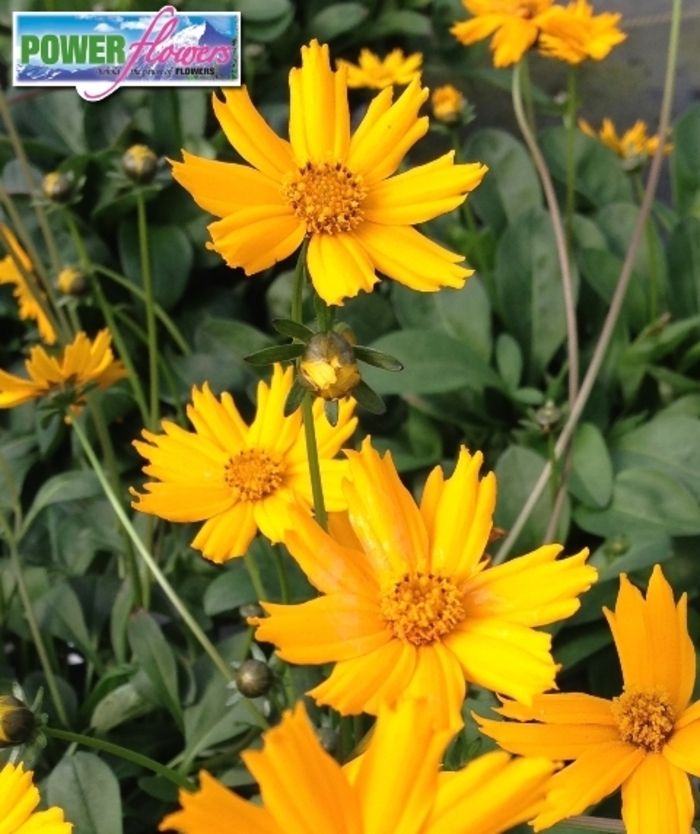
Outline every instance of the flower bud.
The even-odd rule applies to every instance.
[[[557,407],[553,401],[549,400],[535,412],[535,420],[545,433],[549,433],[559,422],[562,416],[561,410]]]
[[[247,603],[239,606],[239,614],[243,620],[253,617],[264,617],[264,611],[260,605],[256,603]]]
[[[31,738],[36,728],[36,719],[34,713],[23,703],[12,695],[0,696],[0,747],[6,747],[23,744]]]
[[[150,181],[156,173],[157,163],[157,156],[148,146],[141,144],[136,144],[128,148],[122,157],[122,169],[127,176],[134,181],[140,183],[146,183]]]
[[[42,189],[45,196],[49,199],[56,202],[65,202],[71,197],[73,190],[73,179],[72,175],[59,172],[52,172],[45,175],[42,182]]]
[[[235,676],[235,683],[240,693],[247,698],[255,698],[264,695],[269,691],[273,684],[274,680],[273,674],[268,665],[260,660],[250,659],[242,663],[238,669]]]
[[[57,280],[58,289],[64,294],[69,295],[79,295],[85,291],[87,287],[87,283],[85,275],[80,269],[73,267],[67,267],[60,271]]]
[[[465,104],[465,100],[463,94],[453,86],[448,84],[441,87],[436,88],[431,95],[431,104],[434,117],[438,120],[448,124],[455,124],[459,119]]]
[[[339,399],[349,394],[359,383],[361,379],[352,345],[346,337],[337,332],[315,334],[310,340],[301,358],[299,369],[299,380],[302,385],[316,395],[326,400]]]

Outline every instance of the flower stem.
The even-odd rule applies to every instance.
[[[113,743],[82,734],[56,729],[49,727],[44,727],[43,732],[48,737],[92,748],[121,758],[143,767],[170,781],[180,787],[190,791],[196,790],[196,785],[189,779],[170,768],[148,757],[129,749]]]
[[[601,367],[617,322],[631,276],[635,258],[644,233],[658,183],[664,152],[664,139],[667,135],[669,127],[677,61],[680,24],[682,13],[682,0],[673,0],[666,74],[659,124],[660,142],[652,160],[644,197],[612,300],[598,342],[574,405],[555,447],[555,456],[559,459],[573,435]],[[504,561],[530,515],[548,481],[552,466],[547,462],[530,495],[493,560],[494,566]]]
[[[67,712],[54,673],[46,646],[34,612],[28,590],[24,580],[22,565],[17,546],[17,541],[4,514],[0,513],[0,526],[5,534],[6,540],[10,551],[11,561],[19,594],[30,631],[35,644],[46,680],[59,720],[65,727],[69,726]]]
[[[157,335],[152,276],[150,258],[148,248],[148,236],[145,201],[142,191],[137,190],[137,201],[138,227],[141,269],[145,298],[149,362],[150,400],[150,419],[147,425],[152,431],[156,430],[159,420],[159,388]]]

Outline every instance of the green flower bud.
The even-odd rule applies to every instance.
[[[270,689],[274,682],[273,674],[268,665],[260,660],[250,659],[242,663],[238,669],[235,676],[235,684],[241,694],[248,698],[255,698],[266,694]]]
[[[52,172],[45,175],[42,182],[42,189],[45,196],[49,199],[56,202],[66,202],[72,195],[74,182],[72,175],[59,172]]]
[[[12,695],[0,696],[0,747],[6,747],[24,744],[32,737],[36,728],[36,719],[34,713],[23,703]]]
[[[157,156],[148,146],[141,144],[136,144],[129,147],[122,157],[122,167],[125,174],[134,181],[140,183],[148,183],[152,179],[156,172],[157,164]]]

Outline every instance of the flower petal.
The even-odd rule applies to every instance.
[[[485,14],[469,20],[457,22],[450,28],[450,32],[464,45],[470,45],[490,37],[504,22],[505,16],[501,14]]]
[[[202,527],[197,534],[191,545],[195,549],[200,550],[205,557],[216,563],[222,563],[232,558],[245,555],[257,531],[257,527],[254,514],[254,505],[250,502],[240,502],[229,509],[209,519]]]
[[[684,772],[671,764],[660,754],[648,754],[642,761],[622,786],[622,816],[627,834],[646,834],[651,831],[667,834],[687,834],[691,830],[694,813],[694,803],[688,777]]]
[[[664,747],[662,752],[668,761],[676,767],[695,776],[700,776],[700,720],[696,720],[679,728],[677,727]],[[695,703],[700,706],[700,701]]]
[[[473,271],[457,265],[465,257],[453,253],[433,242],[411,227],[395,226],[389,227],[365,221],[354,230],[353,234],[359,240],[375,267],[385,275],[413,289],[425,292],[437,291],[444,286],[460,288]]]
[[[246,436],[248,432],[248,428],[242,419],[235,405],[231,396],[227,391],[223,393],[220,400],[215,397],[206,381],[200,390],[193,386],[192,393],[192,405],[187,406],[187,416],[195,428],[197,434],[221,446],[233,455],[245,448]]]
[[[418,647],[416,667],[412,679],[405,692],[405,698],[423,699],[433,716],[438,716],[442,727],[451,728],[453,735],[463,726],[461,711],[466,692],[466,684],[459,662],[453,653],[438,641],[430,645]]]
[[[317,234],[312,236],[308,247],[307,262],[309,273],[315,289],[327,304],[342,306],[344,299],[354,297],[362,290],[369,292],[378,280],[371,260],[352,233],[340,233],[335,235]]]
[[[598,697],[582,693],[537,694],[532,700],[531,706],[512,701],[504,701],[502,707],[497,710],[502,716],[520,721],[539,721],[551,724],[597,724],[615,726],[616,722],[612,714],[611,701]],[[572,756],[554,757],[555,758],[573,758]]]

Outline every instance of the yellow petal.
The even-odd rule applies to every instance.
[[[450,730],[453,735],[463,726],[461,711],[466,692],[466,685],[460,665],[455,655],[438,641],[430,645],[418,647],[416,668],[405,693],[405,698],[422,699],[432,716],[436,716],[440,726]]]
[[[198,533],[192,543],[193,548],[201,551],[205,557],[216,563],[222,563],[232,558],[242,556],[247,552],[249,546],[257,531],[257,527],[254,516],[254,505],[249,502],[240,502],[229,509],[207,520]]]
[[[290,144],[276,135],[267,124],[253,104],[245,87],[239,88],[224,88],[225,103],[220,101],[214,94],[212,101],[216,116],[229,142],[248,163],[274,180],[281,181],[285,174],[295,169],[295,162]]]
[[[524,54],[536,42],[539,32],[539,28],[535,22],[513,16],[506,19],[491,41],[491,48],[494,53],[494,66],[498,68],[509,66],[520,61]]]
[[[24,771],[22,765],[15,766],[7,762],[0,771],[0,834],[12,834],[17,828],[28,820],[32,812],[39,802],[39,792],[32,780],[32,771]]]
[[[273,368],[273,374],[269,387],[266,382],[260,381],[257,388],[257,404],[256,415],[250,427],[247,440],[249,448],[261,449],[286,453],[301,430],[301,416],[299,410],[288,417],[284,417],[284,405],[293,382],[294,370],[291,366],[284,369],[277,363]]]
[[[470,45],[490,37],[503,23],[505,16],[500,14],[486,14],[476,18],[456,23],[450,28],[450,32],[464,45]]]
[[[308,249],[307,263],[312,282],[317,292],[327,304],[342,305],[344,299],[354,297],[362,290],[369,292],[378,279],[374,271],[373,263],[352,233],[340,233],[336,235],[319,234],[312,236]]]
[[[232,454],[236,454],[244,449],[248,430],[237,409],[229,392],[224,392],[220,400],[215,397],[210,388],[209,384],[205,382],[200,392],[195,386],[192,391],[192,405],[187,407],[187,415],[199,435],[219,444]]]
[[[547,799],[550,809],[540,814],[534,821],[535,832],[545,829],[570,816],[581,814],[591,805],[598,802],[616,790],[644,760],[645,752],[641,749],[617,740],[601,743],[584,752],[577,760],[552,777],[547,795]],[[653,827],[651,830],[659,832],[665,830]]]
[[[611,701],[582,693],[537,694],[529,706],[513,701],[504,701],[502,707],[497,710],[503,716],[521,721],[539,721],[551,724],[597,724],[615,726],[615,720],[612,713]],[[573,758],[567,755],[562,758]]]
[[[385,275],[413,289],[425,292],[437,291],[444,286],[462,288],[465,279],[474,272],[455,264],[464,260],[463,256],[455,254],[434,243],[411,227],[395,226],[388,227],[365,221],[353,232],[376,268]]]
[[[170,521],[181,522],[194,522],[211,518],[230,509],[233,503],[230,490],[220,487],[208,487],[199,485],[193,488],[192,484],[164,483],[155,482],[144,484],[145,494],[131,492],[138,501],[131,504],[135,509]]]
[[[688,778],[685,773],[672,765],[661,754],[648,754],[622,786],[622,816],[627,834],[646,834],[650,832],[663,832],[663,834],[688,834],[691,828],[694,815],[694,803]]]
[[[680,769],[695,776],[700,776],[700,720],[696,719],[680,728],[676,727],[671,737],[663,748],[662,754],[671,764]],[[700,701],[695,703],[700,706]]]

